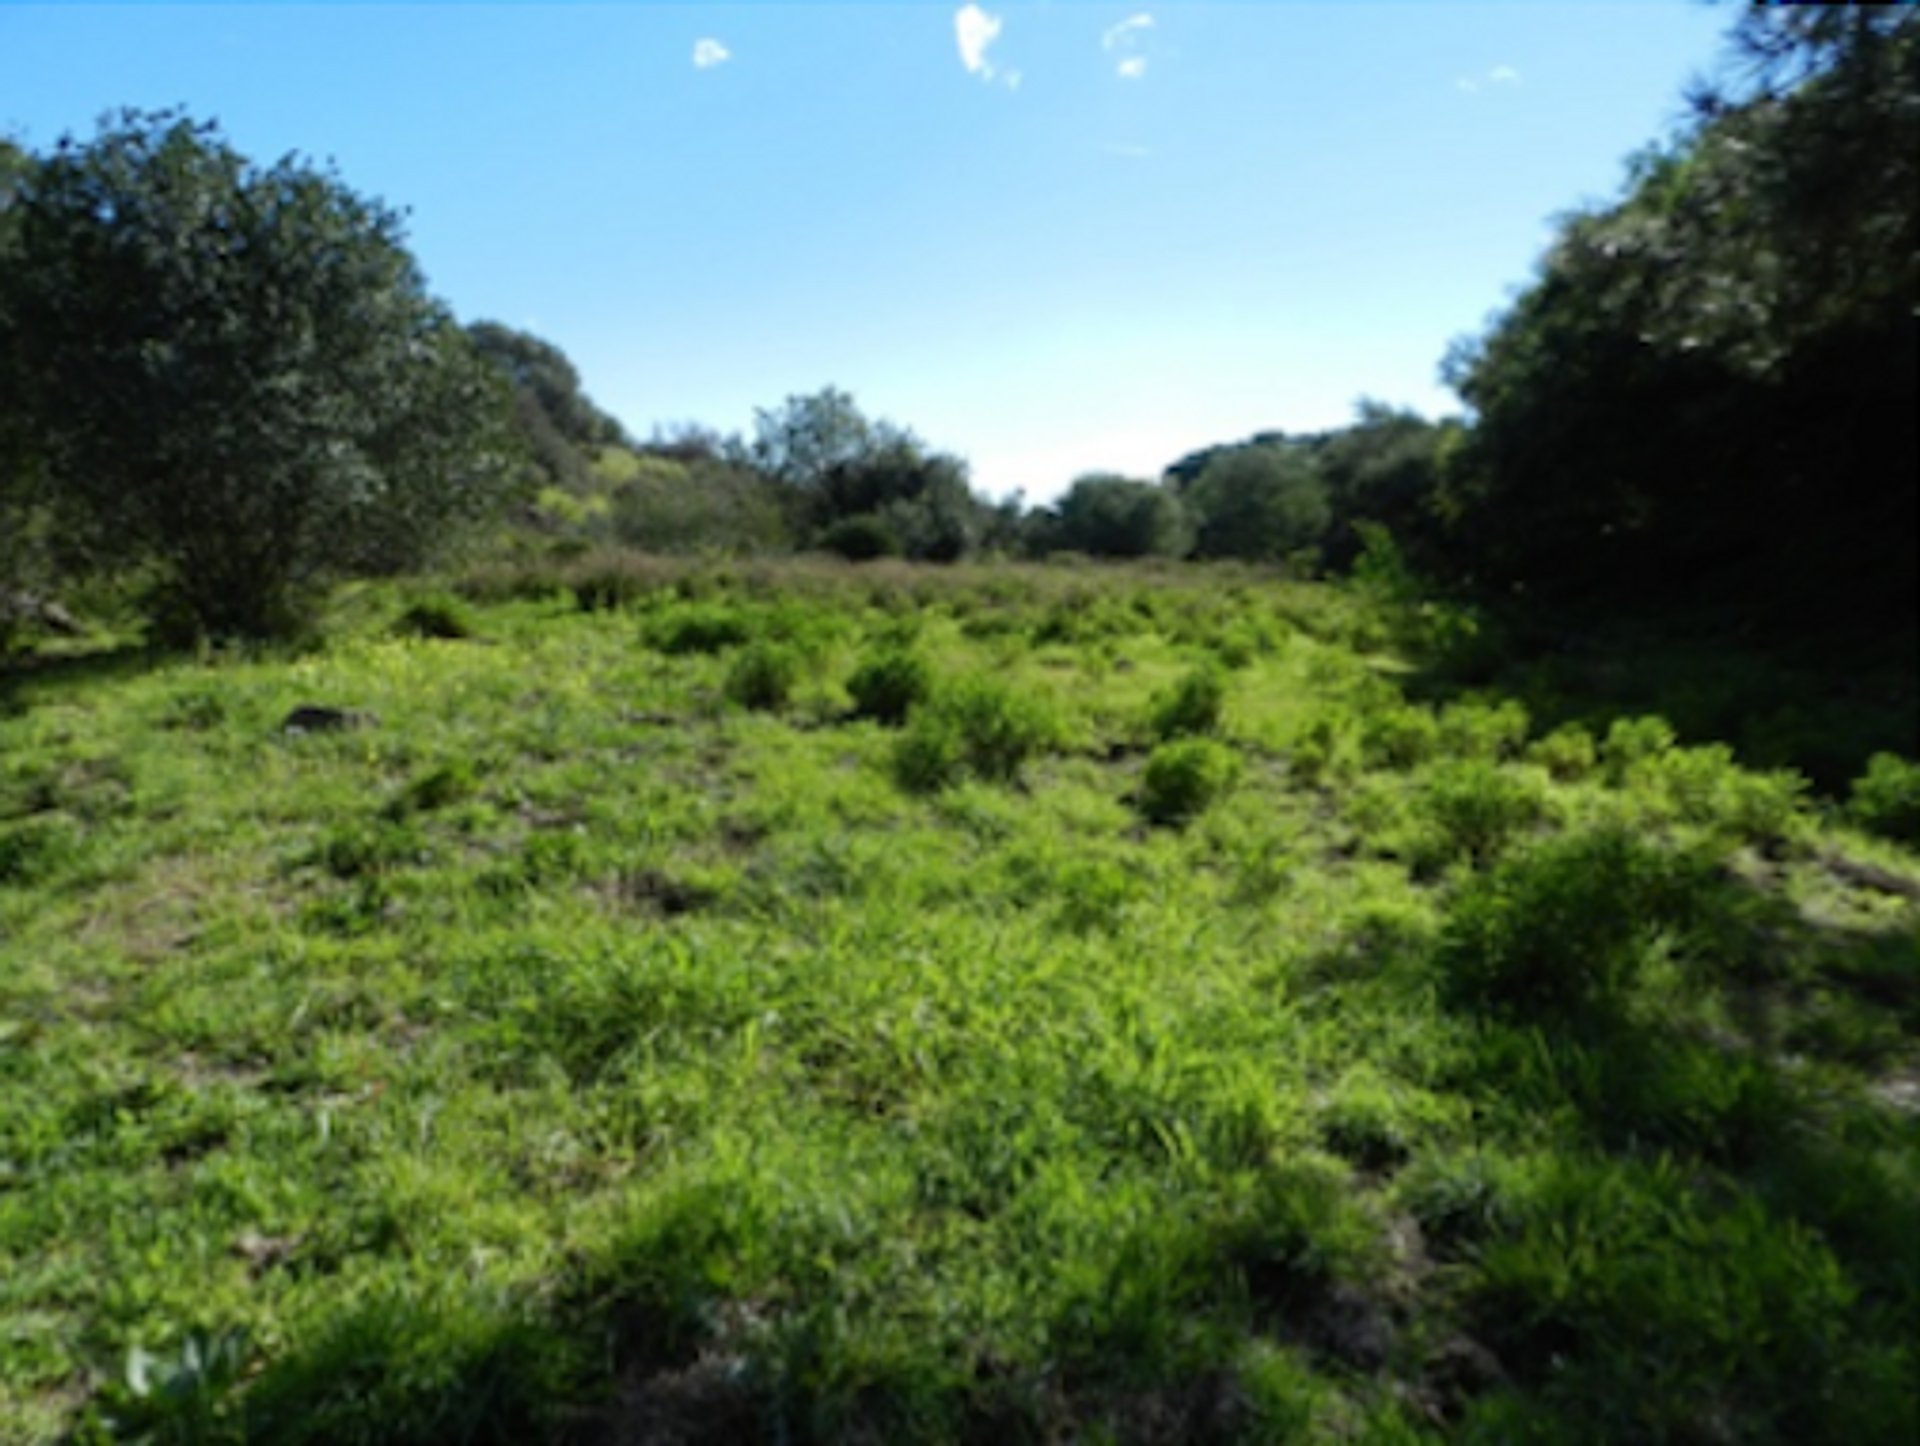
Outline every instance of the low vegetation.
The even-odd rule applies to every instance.
[[[1911,767],[1888,755],[1826,793],[1668,724],[1565,694],[1551,724],[1511,697],[1460,690],[1392,640],[1434,630],[1374,594],[1223,570],[692,565],[610,555],[341,594],[319,644],[165,657],[75,640],[8,675],[0,745],[0,1439],[181,1442],[870,1441],[1895,1442],[1914,1439],[1920,1275],[1920,857],[1913,852]]]

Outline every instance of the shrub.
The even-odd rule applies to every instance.
[[[475,626],[472,614],[462,602],[449,596],[433,596],[419,599],[409,606],[395,622],[393,630],[396,636],[440,640],[464,640],[474,636]]]
[[[1448,705],[1438,716],[1441,751],[1460,757],[1495,760],[1517,756],[1526,743],[1530,720],[1523,705],[1512,699],[1495,705],[1467,702]]]
[[[1884,751],[1870,757],[1866,773],[1852,783],[1847,809],[1849,816],[1863,830],[1910,845],[1920,846],[1920,764]]]
[[[802,672],[800,654],[789,645],[761,640],[745,648],[734,661],[725,681],[726,696],[743,707],[759,711],[779,711],[786,706]]]
[[[1140,810],[1153,824],[1176,825],[1198,814],[1234,785],[1242,768],[1238,753],[1211,738],[1182,738],[1158,746],[1148,758],[1139,795]]]
[[[1700,883],[1688,864],[1644,842],[1622,827],[1560,838],[1503,863],[1468,887],[1454,904],[1443,928],[1437,960],[1454,1001],[1522,1017],[1569,1017],[1618,1004],[1635,981],[1647,955],[1662,931],[1686,920]]]
[[[821,548],[848,561],[859,562],[902,556],[904,545],[892,525],[879,515],[868,513],[844,518],[830,525],[819,534],[817,542]]]
[[[1214,734],[1219,729],[1226,691],[1226,676],[1218,666],[1205,664],[1189,672],[1169,689],[1157,695],[1150,705],[1148,723],[1153,737],[1162,742],[1182,737]]]
[[[647,641],[658,651],[669,655],[710,654],[747,643],[753,632],[749,619],[734,608],[716,604],[695,604],[673,607],[654,618],[647,629]]]
[[[1027,758],[1053,744],[1059,736],[1059,723],[1046,701],[991,677],[975,676],[958,681],[915,712],[895,751],[896,774],[904,786],[920,790],[940,787],[963,771],[989,782],[1012,782]]]
[[[1446,857],[1468,856],[1476,866],[1489,862],[1519,831],[1541,820],[1547,808],[1543,790],[1536,780],[1506,771],[1496,765],[1478,759],[1444,765],[1434,771],[1422,795],[1423,810],[1438,830]]]
[[[1676,735],[1670,724],[1658,715],[1632,719],[1615,719],[1600,750],[1606,782],[1617,787],[1623,785],[1647,762],[1671,750],[1676,741]]]
[[[924,657],[901,648],[892,648],[869,657],[849,679],[847,687],[854,703],[855,715],[893,726],[903,723],[913,707],[926,702],[933,692],[934,673],[931,665]]]
[[[1412,706],[1392,706],[1375,711],[1367,717],[1362,732],[1362,741],[1368,761],[1378,766],[1401,769],[1411,768],[1432,757],[1440,746],[1440,728],[1437,720],[1429,710]]]
[[[1591,772],[1597,763],[1598,755],[1594,740],[1586,728],[1576,722],[1560,726],[1529,746],[1524,754],[1527,760],[1546,768],[1553,778],[1562,782],[1577,781]]]

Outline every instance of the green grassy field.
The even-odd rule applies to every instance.
[[[680,568],[640,563],[575,572],[571,589],[496,568],[460,598],[392,588],[341,598],[325,644],[299,654],[56,659],[16,675],[0,718],[0,1439],[183,1442],[1909,1442],[1920,1437],[1920,855],[1876,833],[1914,789],[1891,765],[1853,811],[1649,717],[1549,728],[1497,695],[1412,703],[1404,623],[1355,593],[1221,570]],[[282,720],[309,704],[360,710],[355,727],[288,733]]]

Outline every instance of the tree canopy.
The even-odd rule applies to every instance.
[[[105,120],[91,142],[65,138],[31,167],[11,207],[18,231],[0,285],[0,348],[10,369],[9,420],[26,437],[69,546],[93,560],[158,562],[178,603],[207,631],[258,635],[291,626],[302,589],[339,572],[396,570],[420,563],[454,521],[494,507],[508,476],[504,386],[442,307],[430,298],[403,241],[400,215],[297,157],[258,167],[233,150],[216,127],[178,114],[126,112]]]
[[[1535,281],[1481,338],[1457,345],[1445,374],[1474,412],[1472,431],[1446,481],[1455,553],[1466,574],[1498,587],[1653,603],[1705,593],[1763,609],[1857,616],[1864,606],[1913,613],[1916,600],[1916,311],[1920,282],[1920,12],[1889,7],[1750,9],[1733,29],[1731,88],[1704,93],[1697,120],[1671,142],[1636,157],[1620,201],[1567,218]]]

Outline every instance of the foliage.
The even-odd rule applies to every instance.
[[[1848,802],[1848,814],[1862,829],[1910,845],[1920,845],[1920,764],[1889,753],[1878,753],[1870,759],[1866,773],[1853,783]]]
[[[848,557],[902,554],[919,560],[952,562],[972,551],[986,527],[986,507],[968,489],[966,464],[956,457],[930,451],[915,435],[888,422],[868,420],[849,393],[829,387],[815,394],[789,397],[781,408],[756,410],[754,439],[735,450],[735,458],[772,483],[783,496],[797,532]]]
[[[1487,585],[1646,610],[1706,596],[1802,629],[1869,616],[1912,618],[1920,592],[1920,461],[1904,402],[1915,390],[1916,168],[1920,136],[1920,15],[1902,6],[1820,10],[1753,6],[1736,27],[1736,55],[1760,56],[1764,82],[1750,94],[1717,97],[1685,134],[1636,158],[1619,202],[1566,219],[1534,282],[1482,338],[1455,347],[1446,374],[1475,415],[1471,433],[1443,482],[1455,565]]]
[[[1287,443],[1229,448],[1209,461],[1182,495],[1196,522],[1195,554],[1202,557],[1278,561],[1319,547],[1332,518],[1326,483],[1303,449]]]
[[[1191,530],[1179,497],[1150,482],[1109,474],[1091,474],[1077,478],[1054,507],[1051,524],[1044,533],[1051,549],[1083,553],[1093,557],[1126,558],[1184,555],[1191,541]]]
[[[1607,828],[1553,840],[1505,861],[1470,886],[1451,908],[1437,958],[1453,997],[1472,1006],[1523,1019],[1571,1019],[1618,1009],[1646,966],[1662,931],[1684,921],[1690,892],[1698,886],[1688,860],[1670,856],[1625,829]]]
[[[874,653],[862,662],[846,685],[854,704],[854,715],[892,726],[903,724],[911,711],[933,695],[936,675],[932,665],[922,654],[895,647]]]
[[[200,626],[215,633],[270,634],[296,625],[304,590],[340,572],[389,572],[413,566],[444,540],[449,525],[493,509],[507,481],[503,389],[444,311],[427,297],[393,211],[352,194],[336,177],[290,157],[267,170],[249,164],[211,127],[170,113],[122,113],[89,143],[65,139],[38,163],[17,202],[19,245],[4,274],[5,345],[24,384],[17,401],[71,547],[99,560],[153,559],[165,566],[171,588]]]
[[[620,1435],[699,1440],[1906,1440],[1912,1436],[1920,1136],[1902,1100],[1920,1028],[1909,846],[1862,837],[1851,815],[1801,811],[1788,847],[1729,847],[1742,792],[1776,789],[1700,736],[1632,722],[1610,735],[1591,691],[1564,700],[1613,758],[1557,778],[1527,748],[1529,714],[1493,692],[1436,712],[1365,596],[1232,568],[841,565],[816,557],[749,563],[543,551],[476,569],[457,585],[484,648],[395,636],[394,617],[438,595],[415,581],[353,589],[311,650],[128,659],[104,646],[0,679],[0,1275],[10,1313],[0,1358],[0,1436],[9,1440],[532,1441]],[[1178,733],[1141,759],[1145,721],[1239,635],[1263,639],[1231,674],[1230,739]],[[790,650],[803,706],[753,717],[721,700],[755,650]],[[378,727],[288,736],[279,721],[315,699],[376,713]],[[1639,651],[1644,677],[1688,678],[1693,654]],[[622,611],[580,611],[565,592],[594,575]],[[1328,763],[1311,781],[1281,760],[1318,736]]]
[[[1226,793],[1238,779],[1242,770],[1240,755],[1229,746],[1207,737],[1184,737],[1158,745],[1148,757],[1139,792],[1139,809],[1150,822],[1165,825],[1180,824],[1197,815]]]
[[[1213,734],[1220,726],[1227,688],[1226,674],[1218,665],[1204,665],[1186,673],[1169,689],[1155,696],[1151,702],[1148,717],[1149,731],[1156,740],[1166,741],[1185,736]]]
[[[986,675],[974,674],[942,684],[928,703],[914,711],[895,748],[896,773],[905,788],[922,791],[939,788],[967,774],[989,783],[1011,783],[1018,779],[1023,763],[1059,741],[1060,723],[1046,699]]]
[[[499,370],[512,388],[514,425],[522,448],[537,469],[542,483],[582,492],[589,484],[588,461],[600,448],[625,442],[625,433],[619,422],[595,406],[582,390],[578,372],[560,348],[536,336],[490,320],[471,323],[464,329],[475,350]]]
[[[726,696],[742,706],[757,711],[779,711],[786,707],[803,671],[803,658],[792,645],[763,639],[742,649],[729,667],[725,683]]]
[[[628,474],[613,487],[610,497],[611,527],[614,537],[628,546],[667,554],[713,552],[752,555],[783,552],[792,539],[777,493],[749,469],[714,456],[696,455],[683,461],[649,451],[635,458]]]

